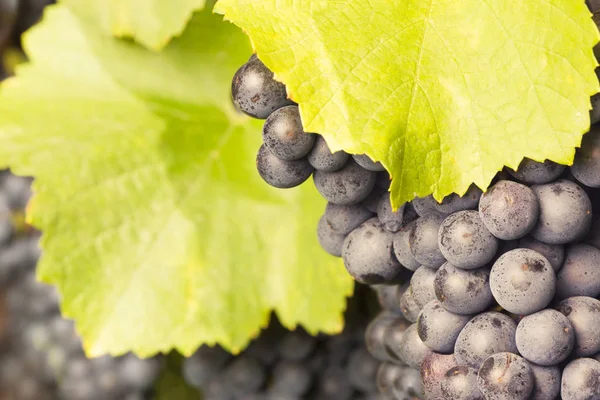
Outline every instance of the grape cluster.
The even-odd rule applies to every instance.
[[[131,354],[117,358],[106,356],[94,359],[87,359],[72,321],[62,317],[59,310],[59,298],[53,287],[37,282],[35,274],[35,267],[40,253],[38,245],[39,233],[24,223],[23,211],[30,196],[30,179],[17,177],[6,171],[0,173],[0,295],[0,396],[1,400],[148,400],[155,380],[162,367],[161,358],[142,360]]]
[[[381,399],[377,393],[376,380],[379,363],[365,347],[363,338],[367,324],[373,314],[368,304],[371,297],[365,287],[359,287],[346,312],[347,325],[341,335],[312,337],[301,329],[286,331],[274,317],[269,327],[240,354],[234,357],[219,347],[203,346],[193,355],[185,360],[182,369],[182,374],[189,384],[201,390],[205,400],[374,400]],[[418,390],[420,386],[418,371],[403,375],[405,384]]]
[[[517,170],[505,169],[497,174],[486,193],[472,185],[463,196],[453,194],[438,202],[431,196],[412,200],[395,211],[390,207],[389,176],[382,166],[364,155],[332,154],[322,136],[304,132],[297,107],[287,99],[285,88],[255,55],[236,74],[232,84],[233,102],[239,110],[255,118],[266,119],[257,160],[258,173],[269,184],[278,188],[292,188],[305,182],[312,174],[315,188],[329,202],[316,230],[321,246],[332,255],[342,257],[347,270],[356,281],[375,287],[384,310],[369,325],[365,337],[368,350],[381,364],[376,382],[384,399],[419,398],[421,387],[410,382],[411,371],[420,371],[425,398],[445,400],[489,399],[500,400],[539,399],[600,400],[600,194],[600,126],[593,126],[584,138],[571,167],[524,158]]]

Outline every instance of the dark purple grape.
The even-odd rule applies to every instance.
[[[446,261],[438,246],[438,232],[443,221],[444,217],[440,215],[429,214],[421,217],[416,220],[410,232],[409,240],[409,244],[413,257],[422,265],[431,268],[437,269]]]
[[[286,333],[277,345],[277,349],[280,356],[283,360],[292,361],[301,361],[307,359],[314,350],[316,346],[316,339],[301,329],[297,329]]]
[[[270,383],[270,390],[284,395],[301,396],[309,391],[313,382],[311,371],[304,363],[285,361],[281,361],[274,367]]]
[[[445,263],[436,273],[434,281],[434,290],[437,298],[445,309],[453,313],[465,315],[478,313],[483,311],[489,307],[493,300],[492,294],[489,283],[490,267],[485,267],[473,270],[466,270],[457,268],[449,263]]]
[[[463,400],[485,400],[477,385],[478,370],[465,366],[458,366],[453,368],[452,368],[445,373],[440,383],[441,389],[441,393],[444,399]]]
[[[515,341],[516,324],[509,316],[493,311],[480,314],[467,323],[459,335],[456,342],[455,349],[455,357],[459,365],[479,369],[484,360],[496,353],[505,352],[517,353],[517,347]]]
[[[400,306],[403,314],[406,319],[413,323],[417,322],[417,318],[422,308],[415,302],[413,290],[410,285],[402,294],[400,297]]]
[[[319,243],[323,249],[332,255],[337,257],[341,257],[342,253],[343,244],[346,237],[337,233],[333,230],[331,224],[329,224],[326,218],[326,215],[323,215],[319,221],[317,228],[317,236]]]
[[[387,360],[398,364],[404,364],[401,358],[401,346],[404,334],[411,324],[407,319],[399,317],[387,326],[383,339],[385,350],[387,354]]]
[[[377,214],[378,218],[385,228],[391,232],[397,232],[401,228],[403,223],[404,210],[405,204],[401,205],[397,211],[393,212],[389,193],[385,193],[380,199],[377,209]]]
[[[435,352],[448,354],[453,352],[457,337],[472,316],[454,314],[444,309],[438,300],[432,300],[424,306],[417,320],[417,329],[419,336],[425,345]]]
[[[481,366],[478,373],[478,387],[487,400],[528,400],[534,389],[534,377],[528,362],[518,355],[508,352],[501,352],[493,355],[486,359]]]
[[[266,373],[262,365],[254,359],[243,355],[242,355],[235,358],[227,367],[224,373],[229,384],[233,390],[234,393],[245,394],[256,392],[262,386],[266,379]]]
[[[477,208],[482,192],[476,185],[471,185],[465,194],[461,197],[454,193],[445,197],[441,203],[434,201],[432,204],[433,208],[442,214],[449,215],[459,211],[468,210]]]
[[[590,297],[579,296],[566,299],[558,304],[557,309],[568,318],[575,331],[575,345],[573,349],[573,355],[576,357],[583,357],[592,356],[600,351],[600,301]]]
[[[507,168],[508,173],[517,179],[528,184],[541,184],[553,181],[559,177],[565,169],[567,167],[548,160],[541,162],[537,162],[528,158],[524,158],[516,171]]]
[[[412,276],[410,285],[412,289],[412,295],[416,304],[421,308],[431,301],[436,299],[434,284],[434,282],[436,275],[436,270],[425,267],[420,267]]]
[[[444,399],[441,389],[441,384],[447,372],[458,366],[458,365],[453,354],[445,355],[436,353],[432,353],[424,359],[420,370],[423,386],[424,394],[426,399]]]
[[[397,285],[387,285],[383,284],[381,285],[373,285],[372,288],[376,292],[379,303],[382,308],[400,315],[402,315],[402,310],[400,306],[400,296],[398,295],[398,291],[404,291],[408,285],[405,287],[401,287]]]
[[[368,210],[359,204],[345,205],[339,205],[328,203],[326,207],[324,216],[325,216],[327,222],[335,233],[346,236],[359,226],[364,222],[373,217],[373,213]]]
[[[332,399],[349,400],[353,393],[352,387],[349,383],[345,371],[339,367],[330,367],[321,373],[317,390],[317,394],[316,398],[323,399]]]
[[[275,156],[267,149],[265,145],[262,145],[259,150],[256,162],[258,172],[265,182],[274,187],[282,189],[292,188],[298,186],[307,180],[311,176],[313,169],[305,159],[294,161],[285,161],[281,160]]]
[[[562,269],[557,273],[556,294],[559,299],[563,299],[575,296],[582,296],[597,297],[600,293],[600,250],[590,245],[584,244],[575,244],[567,247],[565,258]]]
[[[315,171],[314,176],[314,182],[317,189],[322,196],[330,203],[346,205],[350,204],[359,203],[367,197],[375,185],[376,177],[376,173],[365,169],[359,166],[356,162],[349,160],[342,169],[334,172]]]
[[[596,188],[600,187],[600,127],[592,125],[590,131],[583,136],[582,143],[576,154],[573,164],[570,168],[572,174],[577,180],[587,186]]]
[[[527,248],[538,252],[548,260],[552,266],[555,272],[559,271],[563,264],[565,255],[565,250],[563,245],[555,244],[554,245],[541,242],[535,239],[530,236],[526,236],[518,241],[518,248]]]
[[[363,392],[371,392],[376,390],[376,378],[377,370],[379,366],[379,362],[374,358],[371,355],[365,347],[360,346],[353,350],[349,357],[346,369],[349,382],[354,388]]]
[[[317,135],[310,133],[305,133],[303,127],[297,106],[286,106],[279,109],[270,114],[265,123],[263,129],[263,139],[264,143],[271,153],[280,159],[288,161],[298,160],[304,158],[312,149]]]
[[[560,366],[541,366],[531,363],[530,362],[530,367],[534,376],[534,383],[535,381],[534,391],[530,400],[554,400],[558,398],[560,394],[562,372]]]
[[[381,163],[372,161],[372,159],[368,156],[363,154],[361,155],[354,155],[352,156],[355,161],[362,167],[366,169],[371,171],[378,172],[385,171],[385,169]]]
[[[386,346],[385,339],[389,327],[393,325],[395,321],[402,320],[402,318],[393,313],[385,311],[377,315],[368,325],[365,332],[365,341],[367,349],[372,356],[378,360],[383,361],[388,361],[390,358]]]
[[[349,155],[343,151],[338,151],[334,153],[331,153],[330,149],[325,140],[322,136],[318,135],[311,152],[307,155],[308,162],[317,170],[328,172],[333,172],[337,171],[343,167],[349,159]]]
[[[572,361],[564,368],[562,376],[561,389],[561,394],[562,400],[600,400],[600,362],[590,358],[580,358]]]
[[[413,221],[399,229],[394,236],[393,242],[394,252],[398,261],[407,269],[411,271],[416,271],[421,265],[414,257],[410,245],[410,235],[415,222]]]
[[[402,361],[411,367],[416,369],[420,369],[422,362],[432,352],[422,341],[419,336],[416,323],[408,327],[402,336],[399,347],[400,351],[400,357]]]

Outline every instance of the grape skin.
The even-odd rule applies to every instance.
[[[419,336],[425,345],[435,352],[442,353],[452,353],[458,336],[466,324],[472,318],[469,316],[454,314],[444,309],[438,300],[432,300],[424,306],[417,320],[417,329]]]
[[[518,239],[526,235],[533,229],[538,220],[540,211],[539,203],[534,193],[529,187],[515,182],[502,180],[497,183],[482,195],[479,205],[479,213],[483,222],[489,231],[496,237],[503,240],[511,240]]]
[[[463,400],[483,400],[483,396],[477,385],[478,370],[465,366],[458,366],[448,370],[442,378],[441,385],[441,392],[444,399]]]
[[[265,182],[274,187],[282,189],[292,188],[298,186],[307,180],[313,172],[313,168],[305,159],[294,161],[283,161],[272,154],[263,143],[259,150],[256,163],[259,174]]]
[[[407,286],[403,287],[396,285],[387,285],[383,284],[381,285],[375,285],[371,286],[377,295],[378,301],[382,308],[400,315],[402,314],[398,293],[400,291],[404,291]]]
[[[438,233],[438,242],[439,248],[444,257],[456,267],[466,269],[473,269],[481,267],[492,260],[498,248],[498,241],[488,230],[481,219],[478,212],[473,210],[468,210],[455,213],[447,217],[440,226]]]
[[[411,271],[416,271],[421,265],[414,257],[410,245],[410,238],[411,232],[414,228],[415,221],[413,221],[399,229],[394,236],[393,243],[394,252],[399,262],[407,269]]]
[[[380,361],[389,361],[388,351],[385,346],[385,337],[388,329],[394,322],[398,320],[398,316],[394,315],[393,313],[384,311],[377,315],[368,325],[365,332],[365,341],[367,349],[373,357]]]
[[[377,209],[377,215],[379,219],[385,228],[391,232],[397,232],[401,228],[403,223],[404,212],[405,204],[401,205],[396,212],[392,211],[390,196],[389,192],[380,197]]]
[[[419,369],[423,361],[432,351],[423,343],[418,334],[417,324],[411,324],[406,330],[402,336],[399,346],[401,360],[412,368]]]
[[[563,299],[575,296],[582,296],[597,297],[600,293],[600,250],[590,245],[584,244],[576,244],[568,247],[562,269],[557,273],[557,287],[556,292],[558,299]]]
[[[561,385],[561,392],[562,400],[600,400],[600,362],[590,358],[580,358],[572,361],[564,368]]]
[[[421,308],[431,301],[436,299],[434,286],[434,282],[436,275],[436,271],[433,269],[425,267],[421,267],[411,276],[410,286],[412,290],[412,295],[416,304]]]
[[[581,147],[577,151],[573,164],[570,168],[570,171],[577,180],[587,186],[596,188],[600,187],[600,127],[596,126],[592,126],[589,132],[583,136]]]
[[[567,317],[555,310],[550,309],[546,309],[523,318],[518,324],[515,338],[518,350],[523,357],[532,362],[542,366],[549,366],[557,364],[563,361],[570,355],[575,343],[575,336],[573,327]]]
[[[558,272],[562,267],[564,260],[565,254],[565,250],[563,245],[554,244],[554,245],[541,242],[535,239],[530,236],[526,236],[518,241],[518,248],[527,248],[538,252],[548,260],[552,266],[555,272]]]
[[[343,167],[349,159],[349,155],[343,151],[339,151],[332,153],[324,138],[318,134],[313,147],[307,158],[309,163],[317,170],[328,172],[333,172],[337,171]]]
[[[442,392],[441,382],[443,381],[446,373],[450,370],[458,366],[458,365],[453,354],[446,355],[436,353],[432,353],[424,359],[420,370],[424,393],[426,399],[441,399],[445,398]]]
[[[357,348],[350,354],[346,369],[350,384],[355,388],[363,392],[372,392],[376,390],[376,375],[379,364],[377,360],[373,358],[366,348],[361,346]]]
[[[400,300],[400,305],[402,312],[406,319],[413,323],[415,323],[421,310],[421,308],[417,303],[414,298],[412,286],[409,286],[405,292],[401,295]]]
[[[551,265],[541,254],[529,249],[516,249],[503,254],[493,265],[490,275],[490,287],[495,300],[506,310],[514,314],[523,315],[531,314],[545,308],[554,297],[556,280],[555,274]]]
[[[305,133],[302,124],[297,106],[286,106],[274,111],[267,119],[263,127],[263,141],[270,152],[278,158],[287,161],[299,160],[305,157],[312,149],[316,139],[316,135],[311,133]]]
[[[379,284],[394,279],[399,273],[402,267],[396,259],[392,247],[393,234],[383,228],[381,224],[377,218],[372,218],[362,224],[348,235],[345,240],[343,245],[342,256],[347,270],[354,279],[362,283],[369,284]]]
[[[453,313],[465,315],[478,313],[487,309],[492,302],[493,298],[489,283],[490,267],[484,267],[473,270],[465,270],[457,268],[449,263],[445,263],[436,273],[434,281],[434,290],[437,298],[445,309]]]
[[[340,235],[347,235],[367,220],[373,217],[373,213],[368,210],[359,204],[345,205],[340,205],[328,203],[326,207],[324,215],[327,222],[331,227],[334,232]]]
[[[412,227],[409,238],[409,245],[413,256],[420,264],[427,267],[436,269],[440,267],[446,260],[443,255],[438,246],[438,232],[444,219],[441,215],[430,214],[417,219]]]
[[[456,342],[455,349],[455,357],[459,365],[469,366],[473,368],[478,369],[486,358],[496,353],[505,352],[517,353],[518,351],[515,341],[515,334],[517,325],[511,318],[504,314],[494,311],[490,311],[476,316],[467,323],[459,335]]]
[[[320,218],[317,228],[317,235],[318,241],[321,247],[327,252],[332,255],[337,257],[341,257],[342,253],[343,244],[346,236],[336,233],[333,228],[332,230],[332,226],[328,221],[325,215]]]
[[[558,164],[548,160],[544,161],[543,163],[534,161],[528,158],[524,158],[516,171],[507,168],[508,173],[520,181],[530,184],[541,184],[550,182],[556,179],[562,174],[566,167],[566,166]]]
[[[559,397],[561,388],[561,380],[562,372],[560,366],[550,366],[546,367],[537,365],[533,363],[530,363],[530,367],[533,373],[535,385],[531,400],[554,400]]]
[[[449,215],[459,211],[468,210],[477,208],[482,192],[476,185],[471,185],[467,191],[463,196],[459,196],[455,193],[449,195],[444,198],[441,203],[434,201],[432,203],[433,208],[442,214]]]
[[[531,236],[542,242],[550,244],[565,244],[581,238],[588,232],[592,222],[592,207],[590,199],[583,189],[575,183],[565,180],[559,180],[548,184],[531,186],[538,199],[540,206],[540,216],[537,225],[531,232]]]
[[[353,159],[362,167],[368,170],[376,172],[381,172],[386,170],[380,162],[373,162],[369,156],[363,154],[361,155],[352,155]]]
[[[376,177],[376,173],[365,169],[359,166],[356,162],[349,160],[341,170],[333,172],[326,172],[317,170],[313,175],[315,185],[320,194],[330,203],[346,205],[351,204],[358,203],[367,197],[375,185]]]
[[[534,389],[534,377],[528,362],[518,355],[508,352],[501,352],[493,355],[486,359],[480,367],[477,380],[479,389],[483,394],[487,400],[528,400]]]
[[[575,332],[575,345],[572,352],[575,357],[586,357],[594,355],[600,351],[600,301],[591,297],[577,296],[563,300],[558,304],[557,309],[568,318]]]
[[[412,200],[413,206],[417,214],[421,217],[427,216],[432,214],[440,216],[445,216],[448,215],[438,210],[438,202],[434,199],[432,195],[430,195],[422,198],[416,197]]]
[[[280,361],[273,370],[272,380],[270,389],[274,392],[280,393],[285,395],[298,396],[302,396],[310,389],[312,382],[312,377],[310,372],[303,363],[286,361]]]
[[[384,347],[387,354],[387,358],[386,361],[391,361],[398,364],[403,363],[401,353],[401,347],[402,339],[407,329],[411,326],[411,322],[406,319],[398,316],[391,324],[387,325],[383,339]]]

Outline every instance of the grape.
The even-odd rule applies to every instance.
[[[413,297],[416,304],[421,308],[431,301],[436,299],[434,286],[434,282],[436,275],[436,271],[433,269],[425,267],[420,267],[413,275],[410,282]]]
[[[312,150],[307,157],[310,164],[317,170],[328,172],[333,172],[337,171],[343,167],[349,159],[349,155],[343,151],[339,151],[332,153],[325,139],[318,134]]]
[[[438,236],[438,242],[440,250],[444,257],[456,267],[466,269],[473,269],[481,267],[492,260],[498,248],[498,240],[487,229],[480,217],[478,212],[473,210],[468,210],[455,213],[447,217],[440,226]]]
[[[225,375],[228,382],[231,386],[234,392],[240,394],[246,394],[256,392],[262,386],[266,379],[266,373],[262,365],[254,359],[244,355],[240,355],[233,360],[228,366],[225,371]]]
[[[414,208],[418,215],[422,217],[432,214],[440,216],[444,216],[447,215],[438,210],[438,202],[434,199],[432,195],[421,198],[415,197],[412,202]]]
[[[282,359],[289,361],[301,361],[306,359],[314,350],[316,346],[315,338],[306,333],[305,331],[298,329],[298,330],[287,332],[278,344],[277,349]]]
[[[402,311],[400,305],[399,297],[398,292],[400,290],[404,291],[406,289],[396,285],[384,285],[377,285],[371,286],[377,294],[378,300],[381,307],[385,309],[401,315]]]
[[[534,238],[547,244],[563,244],[572,242],[584,236],[590,228],[592,220],[592,208],[590,199],[583,189],[575,183],[565,180],[559,180],[549,184],[531,186],[540,203],[540,216],[537,224],[531,233]]]
[[[585,243],[592,245],[600,250],[600,215],[597,213],[593,215],[592,221],[592,225],[588,234],[585,238]]]
[[[483,400],[483,396],[477,385],[478,370],[465,366],[457,366],[450,369],[443,375],[440,385],[441,387],[441,392],[445,399],[464,400]]]
[[[600,122],[600,94],[596,94],[591,97],[591,100],[592,110],[590,110],[590,119],[592,124],[596,124],[596,123]],[[595,49],[594,47],[594,51],[596,54],[598,50],[596,45]]]
[[[315,142],[316,135],[311,133],[305,133],[302,124],[299,112],[297,106],[287,106],[278,109],[269,115],[263,127],[263,139],[264,143],[271,153],[281,160],[289,161],[298,160],[308,155],[311,151]]]
[[[402,339],[407,329],[411,326],[411,322],[404,318],[398,317],[385,327],[383,338],[384,349],[387,357],[380,358],[381,361],[391,361],[398,364],[403,364],[401,357],[401,347]]]
[[[440,399],[444,398],[441,389],[441,383],[446,373],[453,368],[458,366],[453,354],[447,355],[435,353],[432,353],[424,359],[420,370],[424,393],[426,399]]]
[[[365,341],[367,349],[372,356],[381,361],[389,361],[389,356],[385,346],[385,337],[388,329],[399,317],[392,313],[384,311],[376,316],[368,325],[365,332]]]
[[[534,161],[528,158],[524,158],[516,171],[507,168],[508,173],[520,181],[530,184],[541,184],[553,181],[560,176],[566,167],[548,160],[544,161],[543,163]]]
[[[534,378],[534,391],[530,400],[553,400],[558,398],[560,394],[562,372],[559,366],[541,366],[531,363],[530,365]]]
[[[402,267],[396,259],[392,247],[393,234],[383,228],[377,218],[372,218],[361,225],[348,235],[345,240],[343,245],[342,256],[347,270],[354,279],[362,283],[369,284],[377,284],[390,281],[398,275]]]
[[[359,203],[367,197],[375,185],[376,177],[376,173],[365,169],[359,166],[356,162],[349,160],[341,170],[333,172],[315,171],[314,176],[314,182],[317,189],[322,196],[330,203],[347,205],[348,204]]]
[[[528,360],[539,365],[548,366],[557,364],[565,360],[570,354],[573,349],[575,339],[574,330],[569,320],[564,315],[557,311],[550,309],[546,309],[539,312],[524,317],[519,323],[517,327],[515,340],[520,354]]]
[[[490,267],[485,267],[473,270],[466,270],[457,268],[449,263],[445,263],[436,273],[434,281],[434,290],[437,298],[445,309],[453,313],[465,315],[478,313],[486,309],[492,303],[493,298],[489,283]]]
[[[302,364],[297,362],[281,361],[274,367],[271,385],[271,391],[286,395],[297,396],[302,396],[311,388],[312,382],[312,376],[310,371]]]
[[[527,249],[515,249],[504,254],[493,265],[490,275],[490,287],[493,295],[498,304],[508,311],[517,314],[531,314],[545,308],[554,297],[556,280],[554,270],[548,261],[540,254],[533,250]]]
[[[259,149],[256,163],[259,174],[265,182],[274,187],[282,189],[295,187],[301,184],[307,180],[313,172],[313,168],[305,159],[294,161],[283,161],[271,154],[264,144]]]
[[[354,155],[352,156],[355,161],[362,167],[368,170],[376,172],[385,171],[385,169],[381,163],[372,161],[370,157],[366,155],[362,154],[364,155]]]
[[[556,295],[560,299],[576,296],[582,296],[597,297],[600,293],[600,250],[590,245],[584,244],[575,244],[567,247],[565,258],[562,269],[557,273]]]
[[[518,355],[507,352],[503,352],[492,355],[484,361],[479,370],[477,382],[479,389],[483,394],[487,400],[528,400],[534,389],[534,377],[528,362]]]
[[[424,306],[417,320],[417,328],[418,334],[424,344],[434,351],[440,353],[453,353],[455,343],[459,334],[471,317],[462,315],[454,314],[444,309],[438,300],[432,300]]]
[[[473,209],[477,208],[482,192],[477,186],[471,185],[465,194],[461,197],[454,193],[444,198],[440,204],[433,200],[432,205],[434,209],[443,214],[448,215],[460,211]]]
[[[119,370],[119,378],[123,380],[125,386],[132,390],[144,390],[151,386],[158,376],[162,368],[162,364],[159,359],[155,358],[142,360],[131,353],[123,358]]]
[[[564,245],[554,244],[554,245],[541,242],[535,239],[530,236],[527,236],[520,239],[518,243],[518,248],[527,248],[536,251],[546,258],[550,263],[555,272],[559,271],[563,264],[565,255]]]
[[[346,236],[336,233],[332,226],[328,221],[326,215],[323,215],[320,219],[317,228],[317,236],[320,246],[326,251],[330,254],[337,257],[341,257],[342,253],[343,244]]]
[[[409,246],[415,259],[424,266],[437,269],[446,261],[438,246],[438,232],[444,219],[441,215],[430,214],[423,216],[416,220],[410,233],[409,242]]]
[[[349,383],[344,370],[336,367],[330,367],[323,372],[321,378],[317,398],[347,400],[351,398],[353,390]]]
[[[235,107],[239,110],[252,117],[260,119],[266,119],[271,113],[280,108],[294,103],[288,99],[285,86],[281,83],[274,80],[274,74],[257,58],[253,57],[236,72],[232,82],[232,96]]]
[[[402,372],[393,384],[392,387],[392,392],[396,399],[407,400],[420,399],[423,395],[423,388],[419,371],[408,367],[404,367]]]
[[[523,237],[533,229],[538,220],[540,212],[539,203],[535,194],[530,188],[522,184],[510,181],[502,180],[497,183],[482,195],[479,205],[479,211],[482,221],[490,232],[499,239],[506,240],[513,240]]]
[[[432,352],[422,341],[419,336],[416,324],[411,324],[406,330],[402,336],[398,347],[400,351],[400,359],[409,366],[419,370],[423,361]]]
[[[421,310],[421,308],[416,302],[414,298],[413,290],[411,286],[409,286],[400,297],[400,305],[402,312],[406,319],[413,323],[417,321],[417,317]]]
[[[572,361],[564,368],[562,377],[561,388],[561,392],[562,400],[600,400],[600,362],[590,358],[580,358]]]
[[[570,168],[572,174],[578,181],[589,187],[600,187],[600,127],[596,126],[592,126],[589,132],[583,136],[581,147],[577,151],[573,164]]]
[[[459,365],[468,366],[478,369],[483,361],[491,355],[502,352],[518,353],[515,341],[516,323],[508,316],[498,312],[492,311],[477,315],[467,323],[459,335],[456,342],[455,349],[455,357]]]
[[[328,203],[326,207],[324,215],[327,222],[331,227],[334,232],[340,235],[347,235],[350,233],[364,222],[373,217],[373,213],[368,210],[359,204],[347,205],[339,205]]]
[[[378,390],[386,399],[390,398],[393,394],[393,387],[396,381],[401,377],[404,372],[404,368],[402,366],[396,365],[389,363],[382,363],[379,367],[377,372],[376,379],[376,383]]]
[[[410,235],[415,223],[414,221],[402,227],[394,236],[393,243],[394,253],[398,261],[407,269],[411,271],[416,271],[421,265],[414,257],[410,245]]]
[[[349,360],[346,369],[349,382],[351,386],[358,390],[365,392],[371,392],[376,390],[376,376],[379,365],[378,361],[374,358],[371,355],[365,347],[360,346],[353,350],[349,357]]]
[[[575,345],[573,349],[573,355],[577,357],[583,357],[592,356],[600,351],[600,301],[590,297],[579,296],[572,297],[562,301],[558,304],[557,309],[568,318],[575,332]]]
[[[361,205],[370,211],[376,214],[379,203],[381,198],[387,191],[379,186],[375,185],[371,192],[369,194],[364,200],[360,202]]]
[[[404,210],[405,204],[401,205],[396,212],[392,212],[391,202],[389,193],[385,193],[380,199],[377,209],[377,214],[378,218],[384,227],[391,232],[396,232],[402,227]]]
[[[203,400],[236,400],[237,398],[232,391],[231,383],[225,377],[222,377],[211,380],[206,388],[203,392]]]

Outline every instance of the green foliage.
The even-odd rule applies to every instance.
[[[453,192],[463,194],[472,182],[486,189],[492,178],[503,166],[516,167],[524,156],[540,161],[546,159],[567,164],[572,162],[574,150],[589,127],[590,96],[599,90],[592,47],[598,42],[598,32],[583,1],[527,0],[491,1],[471,0],[453,1],[393,0],[350,1],[309,0],[219,0],[215,9],[248,33],[259,56],[287,86],[292,98],[299,104],[306,130],[323,134],[333,149],[367,154],[384,164],[392,176],[392,201],[396,206],[414,197],[433,193],[438,200]]]
[[[206,0],[78,0],[60,0],[66,5],[76,11],[78,15],[86,17],[86,23],[97,25],[106,31],[118,37],[134,38],[140,43],[153,50],[162,50],[172,38],[181,34],[195,11],[203,10]],[[209,0],[210,5],[215,1]]]
[[[311,185],[295,190],[279,191],[266,186],[255,171],[255,155],[260,144],[260,124],[234,112],[228,88],[234,72],[251,54],[247,38],[231,24],[225,24],[208,10],[194,16],[183,35],[157,54],[131,42],[113,39],[69,8],[61,5],[48,8],[45,20],[25,36],[25,48],[32,62],[19,67],[17,77],[4,82],[0,92],[0,159],[19,174],[35,176],[34,197],[28,208],[29,220],[43,231],[43,254],[38,269],[41,280],[59,286],[63,314],[76,320],[88,355],[119,354],[132,350],[143,356],[175,348],[188,355],[201,343],[218,342],[231,351],[239,351],[266,324],[272,308],[288,328],[300,323],[311,332],[341,330],[345,298],[354,287],[341,262],[320,250],[315,233],[317,221],[325,205]]]

